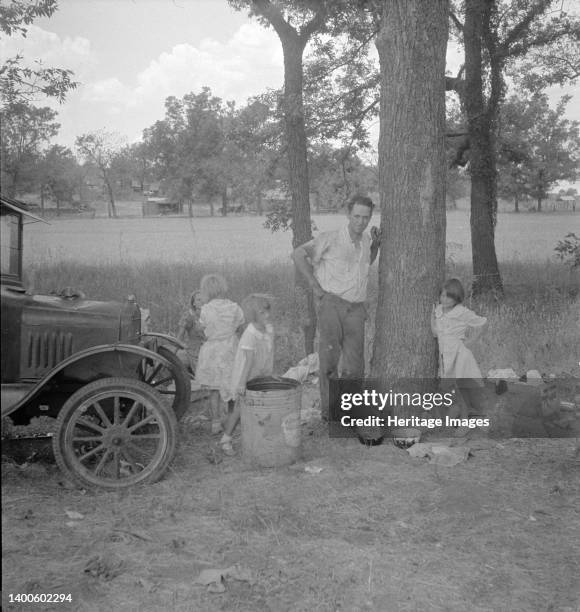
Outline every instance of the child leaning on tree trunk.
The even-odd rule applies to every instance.
[[[459,417],[465,418],[471,415],[480,415],[483,408],[481,394],[483,383],[479,367],[471,351],[468,347],[474,343],[481,334],[488,319],[478,315],[463,305],[465,293],[461,282],[455,277],[444,282],[440,293],[439,304],[433,306],[431,317],[432,332],[438,341],[439,351],[439,377],[446,388],[455,387],[459,397],[463,400]],[[474,330],[467,337],[468,330]]]

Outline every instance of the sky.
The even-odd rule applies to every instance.
[[[261,26],[244,12],[237,12],[228,5],[227,0],[60,0],[58,9],[50,19],[36,19],[25,38],[15,36],[0,40],[0,57],[5,58],[20,52],[26,59],[40,58],[46,66],[71,68],[81,85],[69,95],[63,105],[45,100],[36,103],[53,105],[59,113],[60,132],[54,141],[72,147],[77,135],[101,129],[119,133],[129,142],[140,140],[143,130],[164,117],[164,101],[169,96],[181,97],[190,92],[198,93],[203,86],[209,86],[214,95],[243,105],[250,96],[261,93],[268,88],[280,88],[283,81],[283,60],[280,42],[274,32]],[[580,120],[580,88],[553,89],[550,96],[554,102],[565,92],[574,94],[574,98],[568,108],[568,117]],[[460,55],[451,48],[448,54],[448,67],[454,75],[460,62]],[[378,139],[378,124],[371,130]]]

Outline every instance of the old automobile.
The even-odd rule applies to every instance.
[[[141,333],[141,310],[133,296],[118,302],[95,301],[86,298],[81,291],[68,287],[48,295],[40,295],[26,289],[22,275],[23,223],[43,220],[31,214],[24,203],[1,196],[1,384],[2,418],[17,426],[25,426],[40,417],[53,418],[52,446],[57,464],[69,479],[84,487],[94,486],[116,489],[157,480],[164,474],[174,457],[177,443],[177,421],[190,404],[190,379],[173,352],[180,344],[169,336]]]

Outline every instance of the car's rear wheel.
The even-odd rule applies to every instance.
[[[142,359],[138,368],[138,378],[145,383],[153,388],[170,401],[177,420],[182,418],[190,404],[191,386],[190,378],[184,366],[177,356],[166,347],[160,346],[156,352],[162,357],[171,363],[171,368],[166,367],[161,360],[157,360],[153,356]]]
[[[53,448],[57,464],[67,477],[85,487],[94,486],[114,490],[142,483],[151,483],[161,478],[175,456],[177,441],[177,421],[171,409],[167,407],[158,393],[145,383],[129,378],[104,378],[89,384],[76,391],[63,406],[59,413],[57,421],[57,432],[53,438]]]

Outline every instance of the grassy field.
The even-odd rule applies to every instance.
[[[469,460],[450,468],[415,459],[391,444],[368,448],[351,439],[332,439],[318,421],[302,426],[302,462],[274,470],[254,468],[239,457],[216,457],[215,439],[205,428],[181,424],[179,453],[167,477],[157,484],[117,493],[78,490],[65,481],[51,462],[16,465],[10,459],[2,462],[3,610],[31,609],[152,611],[385,612],[577,612],[580,608],[580,549],[580,465],[571,439],[447,439],[447,444],[470,447]],[[50,226],[27,226],[27,263],[36,291],[75,286],[94,299],[120,299],[132,291],[151,312],[154,329],[174,332],[181,307],[204,273],[216,271],[227,276],[233,299],[240,301],[249,291],[267,291],[276,295],[276,370],[280,373],[303,356],[298,307],[293,293],[288,234],[270,235],[256,218],[63,221]],[[484,372],[494,366],[580,376],[580,280],[577,273],[552,258],[555,243],[578,224],[580,215],[504,215],[498,222],[498,252],[506,290],[505,303],[470,302],[470,306],[489,317],[489,327],[473,350]],[[448,272],[470,282],[468,217],[464,212],[452,212],[448,224]],[[9,593],[72,593],[73,603],[49,607],[9,604]],[[218,589],[195,583],[202,570],[236,567],[239,580],[227,577]],[[371,348],[377,279],[370,286],[371,315],[367,346]],[[329,229],[343,222],[340,217],[317,217],[318,229]]]
[[[300,311],[293,289],[293,272],[289,257],[290,233],[271,233],[261,227],[263,220],[255,217],[180,219],[173,218],[65,221],[27,226],[26,265],[29,277],[36,289],[45,292],[69,285],[83,290],[87,296],[96,299],[121,299],[134,292],[142,306],[150,309],[154,329],[174,333],[180,313],[189,295],[207,272],[223,273],[230,285],[232,299],[240,301],[250,292],[269,292],[277,297],[277,366],[281,372],[304,356],[299,321]],[[547,373],[579,373],[576,347],[580,345],[576,296],[580,290],[580,274],[555,259],[553,250],[557,243],[580,219],[580,215],[503,214],[498,218],[497,249],[508,298],[501,304],[469,304],[490,319],[488,331],[475,348],[484,373],[491,368],[510,367],[520,372],[535,368]],[[453,211],[448,215],[448,274],[458,276],[469,286],[471,272],[470,265],[469,218],[464,211]],[[371,274],[368,354],[370,358],[376,294],[376,275]],[[345,221],[343,216],[320,216],[315,218],[317,229],[324,230],[338,227]]]
[[[151,261],[167,263],[229,262],[270,263],[277,261],[288,262],[291,249],[291,236],[289,232],[272,233],[262,227],[264,218],[252,216],[231,216],[224,218],[220,217],[172,218],[166,217],[51,221],[51,225],[39,224],[27,225],[25,236],[25,263],[34,265],[67,260],[94,265]],[[499,214],[496,236],[496,249],[500,261],[543,262],[552,258],[557,241],[580,225],[580,213],[528,214],[506,214]],[[447,219],[447,239],[449,254],[456,262],[469,262],[471,257],[470,245],[469,214],[465,211],[449,211]],[[335,229],[345,223],[342,215],[313,216],[316,227],[319,231]],[[379,224],[376,213],[371,223]]]

